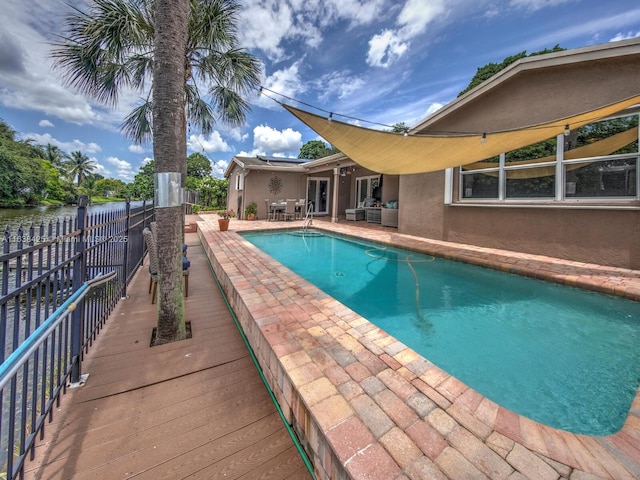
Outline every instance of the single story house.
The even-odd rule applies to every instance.
[[[374,196],[383,204],[398,201],[397,232],[439,240],[457,242],[640,270],[640,158],[638,124],[640,109],[640,38],[628,40],[523,58],[423,120],[409,131],[408,137],[437,137],[450,132],[453,145],[462,136],[475,142],[466,151],[476,154],[488,145],[494,147],[494,156],[473,160],[449,146],[446,168],[431,168],[429,156],[416,163],[400,145],[380,153],[365,140],[367,132],[360,128],[358,141],[350,141],[338,121],[307,124],[344,153],[316,160],[235,157],[227,170],[230,204],[240,210],[247,200],[258,202],[259,217],[265,218],[265,199],[300,198],[313,202],[315,215],[330,215],[333,222],[344,219],[346,210],[357,206],[366,196]],[[552,120],[574,118],[548,138],[527,149],[498,150],[500,134],[534,132]],[[443,164],[437,148],[429,147],[433,160]]]
[[[330,216],[333,221],[337,222],[339,218],[345,219],[345,210],[356,207],[368,197],[374,198],[383,205],[398,200],[398,183],[399,179],[397,175],[382,175],[362,167],[349,159],[340,153],[317,160],[262,156],[251,157],[234,156],[224,174],[229,181],[228,198],[228,206],[239,213],[240,218],[244,218],[244,208],[254,201],[257,206],[257,219],[267,219],[268,204],[276,201],[290,199],[305,199],[306,204],[310,205],[314,216]]]

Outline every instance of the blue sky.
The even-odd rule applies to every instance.
[[[529,53],[558,45],[565,48],[577,48],[640,36],[640,3],[636,0],[517,0],[490,1],[474,0],[244,0],[240,23],[240,44],[262,60],[264,67],[262,84],[267,88],[326,110],[386,125],[404,122],[410,126],[455,98],[466,87],[478,68],[525,50]],[[118,131],[122,120],[142,95],[138,92],[125,92],[116,108],[105,108],[66,86],[52,67],[49,52],[68,6],[60,0],[3,1],[0,19],[0,117],[18,133],[19,138],[29,138],[42,145],[53,143],[68,153],[79,149],[97,162],[99,174],[130,182],[144,161],[154,157],[150,145],[134,145]],[[189,153],[201,152],[211,159],[214,175],[220,178],[233,155],[269,155],[297,157],[301,145],[319,137],[276,103],[256,93],[245,126],[233,129],[219,124],[212,135],[205,137],[197,131],[188,132]],[[69,0],[83,10],[91,2]]]

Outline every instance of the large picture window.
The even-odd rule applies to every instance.
[[[460,201],[536,201],[609,200],[638,200],[640,186],[638,115],[634,114],[595,122],[549,140],[486,160],[460,167]]]

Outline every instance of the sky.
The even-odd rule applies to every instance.
[[[337,120],[355,121],[363,127],[382,128],[403,122],[410,127],[453,100],[467,86],[478,68],[524,51],[530,53],[558,46],[569,49],[640,37],[640,2],[634,0],[315,0],[241,0],[239,44],[261,60],[263,92],[280,101],[288,102],[287,97],[335,114]],[[145,93],[124,90],[116,107],[102,105],[64,84],[61,73],[54,69],[50,53],[70,4],[88,12],[91,0],[0,0],[0,118],[16,131],[18,139],[31,139],[37,145],[56,145],[65,152],[81,151],[97,163],[96,173],[130,182],[143,164],[153,158],[152,145],[136,145],[119,131],[122,121]],[[320,138],[276,102],[257,91],[249,99],[252,109],[241,129],[218,124],[208,137],[190,128],[188,134],[188,154],[200,152],[212,161],[212,175],[220,179],[234,155],[297,157],[303,143]]]

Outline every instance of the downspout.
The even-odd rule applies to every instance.
[[[333,170],[334,175],[332,193],[332,215],[331,220],[334,224],[338,222],[338,201],[339,179],[339,168],[335,167]]]

